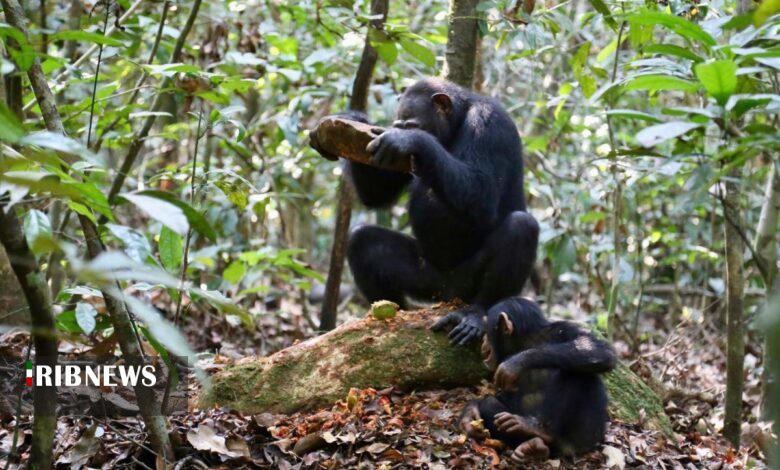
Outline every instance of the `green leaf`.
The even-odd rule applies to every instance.
[[[134,193],[136,194],[148,196],[160,199],[176,206],[183,211],[190,225],[197,231],[208,238],[212,241],[216,241],[217,235],[215,231],[201,213],[197,211],[185,202],[180,200],[173,194],[168,192],[155,190],[147,190]]]
[[[183,242],[182,237],[167,227],[163,226],[159,238],[159,251],[160,259],[164,267],[169,271],[177,272],[180,268],[183,257]]]
[[[644,47],[643,52],[651,54],[658,54],[669,55],[690,60],[697,63],[704,61],[701,57],[690,50],[690,49],[670,44],[652,44]]]
[[[595,10],[603,16],[605,21],[613,30],[617,29],[617,24],[612,15],[609,9],[605,3],[601,0],[588,0]]]
[[[574,265],[576,261],[576,248],[571,236],[565,235],[561,236],[556,244],[551,257],[553,268],[553,274],[556,278],[562,274],[569,271]]]
[[[737,72],[737,64],[730,60],[719,60],[711,62],[698,64],[694,68],[695,73],[700,82],[703,84],[709,95],[713,97],[719,105],[724,106],[727,102],[730,96],[736,91],[737,83],[736,70]]]
[[[228,282],[232,284],[238,284],[245,274],[247,270],[246,266],[243,262],[239,261],[232,261],[228,266],[222,273],[223,278]]]
[[[683,18],[666,13],[645,10],[641,12],[626,16],[626,20],[633,24],[650,25],[659,25],[668,29],[681,36],[706,46],[712,46],[716,45],[715,39],[700,26]]]
[[[119,195],[133,204],[152,218],[158,221],[172,230],[181,235],[186,234],[189,228],[187,218],[182,209],[162,199],[138,193],[126,193]]]
[[[73,333],[77,334],[83,331],[76,321],[75,314],[74,310],[69,310],[63,312],[55,317],[55,324],[58,330],[63,331],[69,333]]]
[[[151,253],[151,247],[145,235],[137,230],[122,225],[110,224],[105,225],[111,232],[116,237],[122,242],[125,248],[125,252],[130,258],[139,263],[143,264]]]
[[[39,255],[46,253],[51,246],[51,241],[53,238],[51,224],[47,215],[36,209],[32,209],[24,216],[23,229],[27,243],[35,255]]]
[[[24,135],[24,131],[21,123],[17,117],[8,109],[4,102],[0,101],[0,141],[11,143],[15,143],[21,139]]]
[[[78,325],[84,333],[88,335],[92,333],[95,329],[97,312],[93,305],[85,302],[80,302],[76,304],[75,314],[75,318]]]
[[[651,147],[665,141],[682,135],[696,128],[701,127],[701,124],[690,122],[674,121],[660,124],[646,128],[639,132],[636,137],[640,144],[645,147]]]
[[[431,68],[434,68],[436,64],[436,56],[432,51],[414,41],[405,38],[400,40],[400,43],[403,49],[419,62]]]
[[[694,82],[682,79],[674,76],[659,74],[654,74],[650,75],[640,75],[627,79],[622,86],[624,90],[646,90],[650,91],[671,90],[678,90],[692,92],[698,89],[698,85]]]
[[[653,115],[646,113],[638,111],[627,109],[613,109],[605,112],[605,114],[614,117],[630,119],[642,120],[642,121],[658,123],[661,122],[661,119]]]
[[[756,9],[753,14],[753,18],[754,24],[757,27],[761,26],[767,19],[780,11],[780,0],[763,0]]]
[[[227,197],[229,201],[242,211],[245,209],[248,204],[248,199],[249,193],[246,187],[237,183],[225,180],[220,180],[214,183]]]
[[[60,31],[51,36],[51,40],[66,40],[79,41],[110,46],[114,46],[119,47],[125,45],[121,40],[98,33],[74,30],[68,31]]]

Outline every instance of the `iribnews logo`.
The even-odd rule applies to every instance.
[[[156,386],[157,380],[154,365],[131,366],[127,365],[76,365],[72,364],[51,366],[47,365],[33,365],[32,361],[27,360],[25,364],[26,372],[26,386],[64,386],[68,387],[87,386],[104,386],[108,387],[127,386],[133,387],[140,384],[147,387]]]

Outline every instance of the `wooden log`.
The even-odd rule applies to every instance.
[[[268,357],[242,359],[213,376],[210,388],[201,397],[202,406],[224,406],[245,413],[290,413],[326,406],[346,397],[351,387],[377,389],[392,386],[409,391],[417,389],[438,389],[479,384],[490,377],[481,359],[478,345],[467,348],[450,345],[446,334],[433,332],[428,328],[438,317],[453,309],[454,305],[438,305],[427,309],[398,313],[394,318],[379,320],[369,315],[362,319],[346,323],[328,333],[294,345]],[[654,428],[670,433],[671,427],[659,397],[629,368],[621,364],[604,378],[610,397],[610,414],[613,419]]]
[[[380,166],[371,161],[371,155],[365,150],[369,143],[376,137],[381,134],[384,129],[357,121],[340,118],[326,117],[319,122],[311,134],[315,136],[319,147],[329,154],[344,158],[348,160],[388,170],[409,173],[411,169],[411,158],[396,160],[389,166]]]

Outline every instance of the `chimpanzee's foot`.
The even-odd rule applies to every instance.
[[[437,320],[431,327],[432,330],[437,331],[441,330],[451,325],[454,325],[448,336],[451,344],[463,346],[467,345],[481,338],[485,332],[483,324],[484,322],[485,310],[479,306],[471,305],[455,311],[451,312]]]
[[[522,463],[531,460],[545,460],[549,458],[550,452],[549,448],[541,438],[537,437],[519,444],[513,452],[511,456],[511,460],[516,463]]]

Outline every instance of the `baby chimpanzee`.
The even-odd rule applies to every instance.
[[[470,437],[485,437],[487,429],[491,437],[499,439],[514,448],[512,459],[518,461],[528,458],[547,458],[551,453],[569,455],[592,449],[603,439],[607,421],[607,396],[599,374],[613,369],[616,364],[616,357],[611,347],[571,322],[564,321],[550,322],[545,319],[537,304],[527,299],[512,296],[489,309],[487,329],[482,348],[484,362],[493,372],[498,395],[468,402],[460,418],[460,426]],[[484,422],[484,426],[476,425],[481,418]]]

